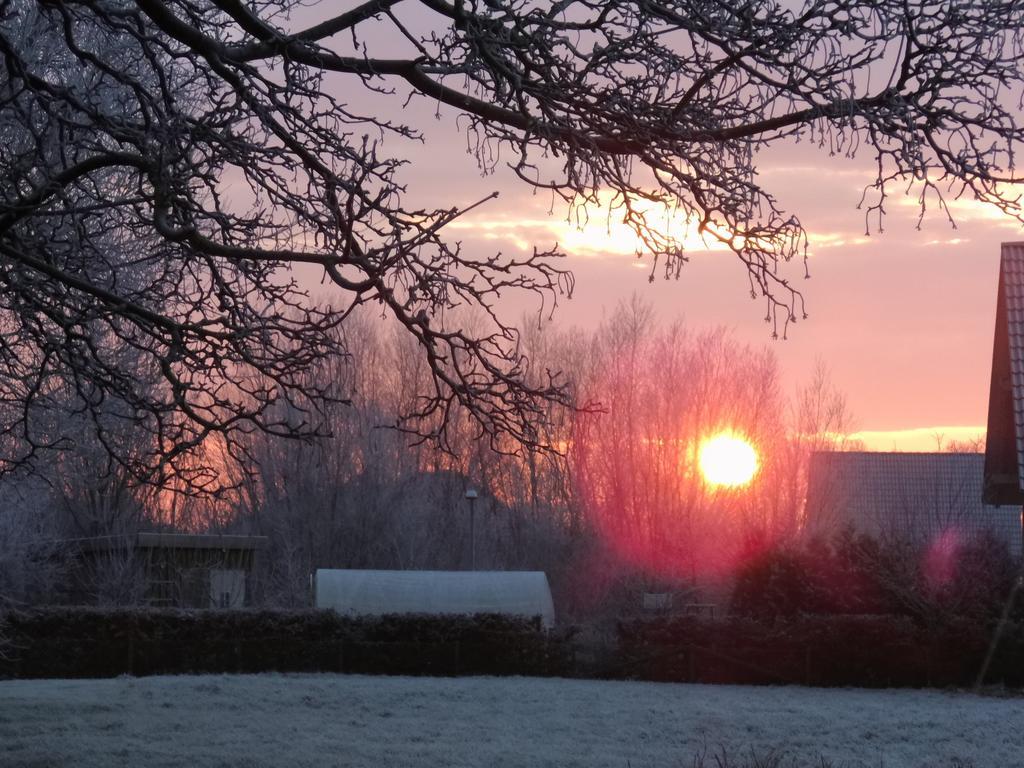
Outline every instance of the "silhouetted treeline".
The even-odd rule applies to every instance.
[[[11,484],[22,496],[3,516],[0,577],[9,600],[43,602],[60,577],[62,541],[154,529],[267,535],[270,547],[262,557],[260,603],[286,607],[309,604],[309,574],[317,568],[459,569],[469,566],[469,506],[463,495],[470,486],[481,493],[475,508],[477,564],[484,569],[542,569],[549,574],[561,614],[619,613],[636,606],[638,594],[728,578],[751,543],[791,539],[800,532],[806,452],[834,443],[849,427],[845,405],[822,371],[791,397],[784,395],[774,352],[742,345],[723,329],[699,330],[657,320],[648,306],[635,299],[618,307],[594,332],[538,325],[535,317],[523,320],[521,343],[535,378],[557,373],[569,382],[579,410],[553,407],[537,430],[554,451],[515,453],[515,445],[478,434],[471,419],[451,434],[448,452],[414,440],[394,426],[412,410],[429,379],[405,334],[397,333],[369,313],[354,316],[343,327],[352,356],[325,360],[315,374],[351,401],[329,406],[330,436],[318,441],[285,440],[261,433],[251,433],[241,453],[209,450],[207,465],[233,480],[233,492],[207,497],[174,493],[175,487],[138,486],[119,466],[99,459],[104,453],[85,429],[79,442],[53,454],[50,476]],[[707,487],[696,467],[700,441],[722,430],[740,433],[757,446],[761,469],[748,489]],[[131,604],[141,598],[129,570],[110,565],[90,586],[100,604]],[[282,418],[300,418],[282,403]],[[124,441],[136,439],[125,423]]]

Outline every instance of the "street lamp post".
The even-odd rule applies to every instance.
[[[474,489],[470,488],[465,493],[465,497],[468,501],[470,506],[470,532],[471,566],[469,570],[476,571],[476,555],[475,532],[475,502],[478,497],[478,492]]]

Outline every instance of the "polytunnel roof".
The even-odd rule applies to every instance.
[[[318,608],[332,608],[340,613],[358,615],[379,615],[400,613],[458,614],[492,613],[532,617],[539,616],[546,627],[554,625],[554,610],[549,584],[544,571],[413,571],[321,569],[316,572],[315,601]]]

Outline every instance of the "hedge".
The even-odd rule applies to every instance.
[[[804,616],[770,625],[747,619],[704,620],[693,617],[626,622],[618,625],[619,655],[616,666],[606,671],[609,676],[656,680],[722,683],[878,687],[973,686],[995,633],[995,628],[958,618],[933,626],[922,626],[903,616]],[[1024,625],[1010,623],[1004,627],[984,683],[1024,687]]]
[[[10,613],[4,624],[5,645],[0,651],[0,677],[95,677],[186,673],[337,672],[422,675],[571,675],[683,682],[877,687],[972,686],[991,643],[994,628],[959,618],[928,627],[899,616],[808,616],[767,624],[744,618],[709,619],[689,617],[638,620],[618,624],[617,646],[581,668],[576,662],[576,640],[571,631],[545,632],[538,621],[491,615],[448,617],[406,615],[353,619],[327,611],[179,611],[175,610],[62,608]],[[1005,626],[984,682],[1024,688],[1024,624],[1010,623]]]
[[[571,665],[571,645],[567,636],[542,631],[540,621],[492,615],[449,617],[408,615],[373,618],[344,618],[330,611],[181,611],[177,610],[61,608],[12,613],[6,619],[7,650],[0,657],[0,677],[63,678],[190,673],[331,671],[375,674],[444,675],[475,674],[505,675],[516,674],[542,675],[565,674]]]

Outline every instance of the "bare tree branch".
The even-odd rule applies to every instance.
[[[499,146],[517,178],[583,209],[606,200],[640,236],[657,269],[676,277],[687,258],[680,234],[659,228],[640,203],[663,205],[733,251],[749,272],[751,295],[766,302],[766,319],[777,334],[804,315],[803,298],[788,277],[786,262],[807,256],[806,232],[757,180],[757,151],[780,140],[801,140],[832,154],[872,153],[878,171],[863,200],[869,222],[882,215],[892,184],[910,185],[925,203],[966,194],[1022,219],[1017,192],[1023,12],[1017,0],[989,0],[943,5],[917,0],[809,0],[796,10],[776,4],[686,1],[371,0],[297,30],[287,26],[291,0],[1,0],[0,5],[0,385],[0,428],[5,466],[18,466],[74,438],[55,414],[82,413],[119,462],[138,473],[193,473],[195,454],[212,435],[227,438],[254,430],[308,440],[324,433],[323,408],[349,395],[334,382],[309,377],[324,360],[348,352],[340,328],[356,307],[374,303],[417,342],[430,373],[428,390],[397,426],[445,446],[454,413],[468,413],[479,433],[504,446],[504,434],[532,448],[542,443],[548,402],[570,403],[559,377],[532,372],[517,331],[497,314],[498,296],[515,291],[537,294],[549,308],[574,287],[555,250],[540,246],[521,258],[466,251],[446,233],[449,224],[477,204],[443,202],[431,210],[410,206],[400,175],[403,159],[384,154],[382,137],[421,138],[417,129],[379,114],[361,115],[335,94],[357,89],[440,102],[458,111],[483,171],[495,168]],[[314,302],[289,270],[298,264],[319,267],[333,290],[323,303]],[[441,317],[457,309],[477,312],[491,324],[477,334],[446,325]],[[150,437],[148,450],[119,453],[114,435],[127,423]],[[374,50],[374,29],[400,36],[410,53]]]

